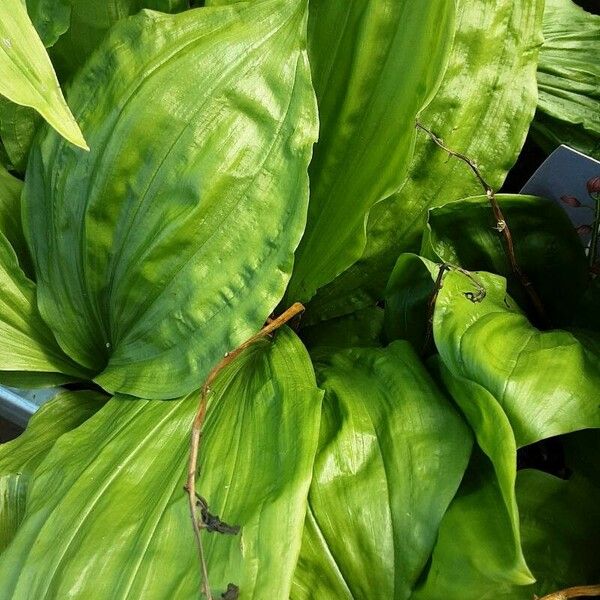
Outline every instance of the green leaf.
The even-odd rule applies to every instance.
[[[499,596],[505,590],[514,590],[532,583],[534,579],[524,563],[523,556],[508,510],[512,510],[507,503],[491,461],[478,449],[473,456],[458,493],[450,505],[442,521],[428,572],[410,600],[485,600]],[[514,489],[511,493],[514,499]]]
[[[26,8],[33,24],[46,48],[53,46],[62,34],[66,32],[70,24],[72,3],[76,0],[26,0]]]
[[[199,592],[199,569],[184,485],[186,477],[190,427],[198,402],[197,392],[179,401],[145,401],[117,395],[80,428],[61,437],[35,474],[24,522],[0,564],[0,583],[4,594],[12,597],[104,599],[139,598],[149,599],[196,598]],[[263,341],[250,348],[222,372],[213,386],[200,454],[198,491],[206,498],[212,512],[242,529],[237,536],[203,532],[210,581],[216,599],[231,581],[240,587],[241,598],[287,599],[300,546],[315,451],[317,446],[322,394],[316,387],[311,364],[304,347],[290,330],[281,330],[273,342]]]
[[[600,159],[600,16],[588,13],[570,0],[546,0],[543,23],[544,43],[540,55],[537,77],[539,92],[538,111],[532,127],[534,139],[549,151],[563,143]]]
[[[527,445],[545,438],[582,429],[600,426],[600,405],[598,395],[600,387],[600,357],[585,347],[570,333],[560,330],[540,331],[531,325],[506,294],[506,281],[501,277],[481,272],[472,275],[486,291],[485,298],[478,302],[466,296],[479,292],[471,279],[457,270],[445,274],[436,302],[433,327],[435,343],[444,364],[454,376],[467,378],[485,388],[501,405],[512,426],[518,446]]]
[[[301,335],[302,339],[309,349],[320,347],[363,347],[380,346],[383,323],[384,312],[381,308],[375,306],[362,309],[345,316],[301,329]]]
[[[404,339],[410,342],[415,350],[420,353],[427,349],[426,344],[428,336],[431,336],[431,308],[430,304],[434,291],[434,284],[438,274],[440,266],[418,255],[407,253],[400,256],[392,272],[385,291],[384,333],[387,340]]]
[[[524,142],[537,102],[536,72],[539,47],[542,43],[541,26],[544,0],[457,0],[456,33],[447,68],[440,87],[432,101],[419,116],[419,121],[434,131],[452,149],[466,154],[476,162],[490,185],[499,190],[508,171],[515,162]],[[406,182],[399,192],[375,205],[369,215],[367,227],[367,244],[361,259],[334,282],[322,290],[307,308],[306,322],[332,318],[380,300],[396,259],[403,252],[418,251],[429,208],[481,192],[480,186],[467,166],[457,159],[450,158],[421,132],[417,137],[414,154]]]
[[[49,52],[61,80],[70,79],[85,62],[93,51],[100,45],[107,33],[117,22],[146,8],[169,13],[178,12],[189,8],[187,0],[104,0],[100,2],[96,0],[69,0],[72,7],[69,27],[67,32],[62,36]],[[40,0],[45,2],[58,0]]]
[[[22,0],[4,0],[0,5],[0,93],[15,103],[34,108],[63,136],[76,146],[87,150],[86,143],[79,128],[64,99],[50,60],[28,16]]]
[[[300,245],[288,295],[291,300],[309,300],[320,287],[331,281],[360,257],[365,246],[365,221],[371,207],[401,186],[411,159],[415,136],[414,122],[417,114],[432,97],[443,73],[451,41],[454,18],[454,2],[413,3],[407,0],[380,0],[367,3],[351,3],[312,0],[310,4],[309,33],[309,53],[319,108],[320,136],[310,168],[311,194],[306,231]]]
[[[10,174],[0,164],[0,233],[3,234],[16,253],[19,263],[28,276],[33,275],[33,268],[29,251],[24,237],[21,219],[21,196],[23,185],[21,181]]]
[[[32,417],[25,432],[13,441],[0,445],[0,521],[0,553],[6,548],[14,536],[24,516],[27,503],[28,486],[35,471],[58,439],[65,433],[74,429],[94,414],[103,404],[105,397],[98,393],[90,391],[74,392],[63,391],[59,393],[52,399],[43,405]]]
[[[72,84],[70,99],[88,134],[93,151],[83,157],[52,134],[43,136],[32,152],[24,192],[24,223],[36,266],[40,311],[69,357],[97,372],[96,382],[106,389],[149,398],[174,398],[199,387],[211,367],[225,354],[258,330],[282,297],[292,268],[293,254],[304,228],[308,198],[307,168],[316,134],[316,107],[305,48],[305,2],[271,0],[232,8],[187,11],[174,16],[145,11],[120,23]]]
[[[555,325],[567,326],[573,319],[574,311],[589,283],[588,266],[583,246],[567,215],[555,202],[530,196],[500,194],[496,198],[510,228],[517,263],[540,297],[549,321]],[[495,228],[496,222],[487,196],[477,196],[435,207],[429,211],[428,225],[423,238],[421,254],[433,260],[455,264],[471,271],[479,270],[492,272],[507,277],[508,291],[524,310],[533,311],[530,300],[520,280],[514,273],[506,253],[503,237]]]
[[[2,378],[3,372],[18,372],[25,371],[39,373],[42,378],[48,375],[51,384],[57,383],[56,374],[60,373],[69,376],[60,380],[68,380],[74,377],[86,377],[86,372],[72,363],[59,348],[52,333],[40,316],[36,304],[36,285],[25,276],[18,263],[17,257],[5,236],[0,232],[0,382],[9,383]]]
[[[32,108],[14,103],[0,96],[0,136],[13,168],[20,173],[24,173],[27,164],[27,160],[34,136],[42,120],[41,116]]]
[[[600,489],[597,481],[590,481],[575,475],[568,482],[539,471],[527,470],[519,472],[517,483],[517,497],[521,513],[523,541],[524,550],[537,580],[536,585],[505,595],[512,600],[530,600],[535,594],[539,596],[574,586],[589,584],[598,584],[598,554],[600,550]]]
[[[345,598],[408,598],[427,561],[435,540],[439,523],[462,478],[471,449],[471,438],[463,422],[427,373],[407,342],[395,342],[385,349],[355,349],[332,351],[327,359],[322,352],[316,373],[325,395],[319,446],[309,498],[309,512],[291,599],[315,598],[337,600]]]

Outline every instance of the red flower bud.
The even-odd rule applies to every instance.
[[[561,201],[568,206],[576,208],[581,206],[581,202],[575,197],[574,196],[564,195],[565,196],[561,196]]]
[[[595,196],[600,195],[600,175],[593,177],[587,181],[587,190],[590,195]]]
[[[576,232],[581,236],[583,236],[588,235],[592,233],[592,228],[591,226],[587,224],[582,224],[584,225],[581,225],[576,228]]]

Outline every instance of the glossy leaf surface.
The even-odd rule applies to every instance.
[[[172,401],[145,401],[117,395],[79,429],[61,437],[35,474],[24,522],[0,564],[0,578],[3,593],[13,598],[34,597],[40,600],[63,597],[98,600],[197,598],[199,593],[199,567],[184,489],[191,422],[198,403],[197,392],[183,399]],[[208,501],[211,511],[242,530],[236,536],[203,532],[211,584],[216,599],[231,581],[240,587],[240,598],[287,599],[300,544],[319,426],[321,399],[306,350],[290,330],[281,330],[273,340],[254,345],[223,371],[213,386],[202,443],[198,490]]]
[[[514,432],[517,446],[527,445],[544,438],[592,427],[600,427],[600,405],[598,401],[598,390],[600,386],[600,357],[582,345],[572,334],[562,330],[540,331],[531,325],[506,294],[506,280],[501,277],[481,272],[473,275],[486,292],[485,298],[476,303],[465,295],[478,292],[472,280],[462,273],[451,271],[445,275],[436,303],[433,327],[435,343],[443,362],[453,375],[466,378],[480,385],[493,395],[506,413]]]
[[[434,98],[419,116],[420,121],[435,132],[450,147],[471,157],[479,166],[485,178],[495,189],[499,188],[521,149],[537,103],[536,71],[542,24],[543,0],[458,0],[454,42],[442,83]],[[481,188],[466,165],[458,160],[450,158],[421,132],[417,136],[414,154],[406,182],[400,191],[374,206],[369,215],[367,227],[367,244],[361,259],[334,282],[322,290],[308,308],[305,322],[328,319],[373,303],[381,298],[389,276],[399,254],[418,250],[426,221],[428,208],[482,192]]]
[[[59,373],[76,377],[85,377],[85,371],[73,364],[61,350],[47,325],[40,316],[36,304],[36,285],[26,277],[18,263],[14,250],[4,235],[0,232],[0,382],[9,383],[3,379],[3,373],[27,371],[46,374]],[[56,381],[54,376],[50,375],[52,384]]]
[[[93,0],[70,0],[71,12],[69,28],[52,47],[49,52],[61,80],[70,79],[85,62],[92,52],[98,47],[114,24],[127,17],[135,14],[145,8],[170,13],[185,10],[189,3],[185,0],[104,0],[100,2]],[[54,2],[58,0],[34,0],[41,3]],[[56,18],[54,10],[51,14]]]
[[[70,99],[88,134],[92,151],[84,156],[48,132],[32,153],[24,192],[26,233],[32,249],[38,280],[40,311],[71,358],[99,373],[96,380],[103,388],[149,398],[173,398],[199,387],[215,361],[259,329],[282,296],[292,268],[293,254],[304,228],[308,195],[307,167],[316,135],[316,109],[305,48],[305,2],[271,0],[237,7],[189,11],[175,16],[146,12],[120,23],[72,84]]]
[[[462,477],[471,448],[471,439],[466,427],[449,402],[434,384],[408,342],[395,342],[385,349],[366,348],[332,351],[328,357],[320,352],[316,376],[325,393],[320,440],[309,497],[309,509],[302,548],[291,599],[408,598],[429,556],[437,534],[437,527]]]
[[[64,391],[42,406],[32,417],[25,432],[13,441],[0,445],[0,553],[6,548],[14,536],[24,516],[27,502],[28,486],[37,466],[42,462],[58,438],[77,427],[97,411],[104,403],[106,397],[96,392],[72,392]]]
[[[588,13],[570,0],[546,0],[543,23],[544,43],[540,55],[538,70],[539,104],[533,127],[534,138],[549,151],[564,143],[596,158],[600,157],[600,16]]]
[[[580,240],[565,212],[554,201],[528,196],[499,194],[497,201],[510,228],[517,263],[539,296],[548,319],[554,324],[567,325],[573,320],[575,307],[588,286],[589,281],[587,260]],[[451,263],[472,271],[488,271],[507,277],[509,295],[525,310],[534,311],[523,285],[513,271],[505,249],[505,243],[497,228],[490,204],[486,196],[477,196],[435,207],[429,211],[427,228],[423,238],[421,254],[433,260]]]
[[[411,158],[415,135],[414,124],[416,116],[436,90],[444,70],[451,40],[454,17],[454,3],[446,0],[424,4],[401,0],[372,0],[368,2],[331,2],[327,0],[311,0],[309,15],[309,52],[319,108],[320,136],[310,168],[311,190],[307,227],[300,246],[288,296],[292,300],[308,300],[321,287],[331,281],[360,257],[365,245],[365,221],[371,206],[401,187]]]
[[[0,93],[15,103],[34,108],[62,135],[76,146],[87,148],[86,143],[79,128],[64,99],[51,63],[45,49],[32,24],[22,0],[4,0],[0,5]]]

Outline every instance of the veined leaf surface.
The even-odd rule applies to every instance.
[[[394,599],[408,598],[427,561],[435,540],[439,523],[462,478],[471,449],[471,438],[467,428],[450,403],[439,390],[408,343],[396,342],[384,349],[361,348],[318,352],[317,378],[325,393],[320,440],[309,497],[309,511],[291,598],[295,600],[318,598],[324,600],[379,598]]]
[[[493,395],[502,407],[512,426],[518,447],[549,437],[591,427],[600,427],[600,405],[598,393],[600,386],[600,356],[585,347],[570,333],[561,330],[541,331],[532,326],[507,295],[505,278],[478,271],[473,276],[486,291],[485,299],[474,301],[465,295],[477,293],[472,279],[456,271],[451,271],[444,276],[443,284],[437,296],[433,324],[433,332],[436,346],[445,365],[453,375],[463,377],[480,385]]]
[[[62,135],[75,145],[85,149],[87,145],[78,126],[65,101],[46,50],[32,24],[22,0],[3,0],[0,4],[0,93],[13,102],[34,108]]]
[[[174,16],[145,11],[118,24],[73,83],[70,95],[74,109],[86,129],[92,149],[88,155],[74,150],[49,131],[32,151],[24,193],[24,221],[37,272],[40,310],[67,354],[100,375],[95,380],[106,389],[149,398],[174,398],[197,388],[215,362],[260,328],[283,294],[292,268],[293,256],[305,224],[308,195],[307,167],[317,133],[315,100],[305,48],[306,3],[301,0],[267,2],[189,11]]]
[[[111,600],[134,598],[169,600],[198,598],[200,572],[184,488],[191,424],[198,402],[197,392],[183,399],[171,401],[145,401],[117,395],[81,427],[61,437],[35,473],[25,519],[0,564],[1,593],[13,598],[61,598]],[[216,599],[231,581],[240,587],[240,598],[287,600],[300,546],[308,492],[318,437],[322,393],[317,389],[311,364],[305,349],[291,330],[281,330],[272,342],[263,340],[240,355],[215,381],[207,414],[200,457],[198,491],[207,499],[211,512],[242,528],[237,536],[203,532],[210,581]]]
[[[538,112],[532,126],[534,139],[549,151],[563,143],[600,159],[600,16],[588,13],[570,0],[546,0],[543,24],[544,44],[541,50],[537,75],[539,92]]]
[[[106,398],[100,393],[88,391],[80,392],[72,392],[64,391],[42,406],[32,417],[25,432],[13,441],[0,445],[0,554],[8,546],[24,517],[29,484],[35,470],[43,460],[58,438],[81,424],[101,407]]]
[[[441,79],[452,39],[454,20],[454,2],[445,0],[427,3],[417,3],[406,0],[371,0],[367,2],[332,2],[328,0],[311,0],[309,15],[309,54],[319,107],[320,135],[310,167],[311,193],[306,231],[300,245],[288,295],[291,300],[309,300],[320,287],[331,281],[360,257],[365,245],[365,223],[370,207],[401,187],[411,159],[415,136],[415,116],[431,98]]]
[[[456,32],[447,68],[435,97],[419,116],[419,121],[434,131],[450,148],[466,154],[476,162],[489,184],[498,189],[520,152],[537,103],[536,69],[542,38],[543,0],[457,0]],[[413,159],[404,185],[399,192],[375,205],[370,212],[367,227],[367,243],[362,258],[330,285],[322,289],[307,308],[304,323],[327,319],[350,312],[381,299],[389,276],[401,252],[417,252],[426,222],[428,208],[482,192],[480,186],[467,166],[438,148],[422,131],[417,136]]]

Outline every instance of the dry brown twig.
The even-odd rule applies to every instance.
[[[227,353],[209,373],[201,389],[199,406],[192,424],[186,488],[189,507],[199,558],[202,575],[201,594],[204,594],[207,600],[213,600],[208,577],[207,564],[202,542],[201,532],[206,526],[198,509],[198,495],[196,491],[197,466],[203,426],[206,414],[208,399],[211,390],[211,386],[222,369],[229,365],[245,350],[259,340],[264,338],[274,332],[299,314],[304,311],[304,306],[299,303],[295,303],[277,318],[267,320],[266,324],[261,330],[232,351]]]
[[[568,600],[572,598],[585,597],[591,597],[600,596],[600,584],[597,585],[579,586],[569,588],[546,595],[541,598],[535,596],[535,600]]]
[[[416,127],[426,133],[435,144],[450,155],[466,163],[474,174],[484,190],[492,209],[496,224],[495,229],[503,235],[505,253],[510,264],[511,269],[521,284],[528,296],[542,324],[547,325],[548,321],[545,310],[540,298],[529,279],[521,269],[516,259],[512,234],[510,229],[496,198],[494,190],[485,180],[481,174],[475,162],[467,156],[451,149],[445,145],[442,139],[437,136],[429,129],[417,121]]]

